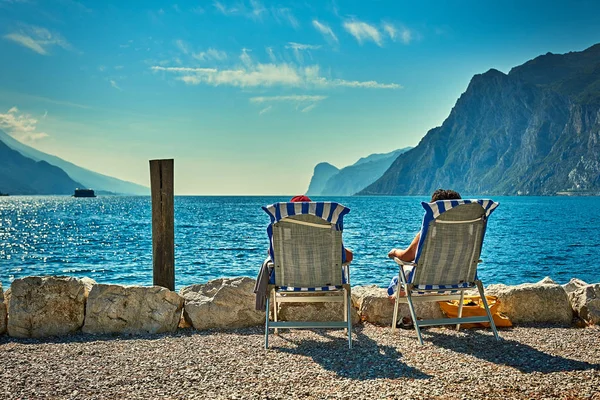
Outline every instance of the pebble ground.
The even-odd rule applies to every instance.
[[[126,337],[75,335],[51,339],[17,339],[0,335],[0,399],[223,399],[388,399],[411,398],[464,399],[600,399],[600,328],[521,327],[501,331],[502,341],[497,343],[489,330],[466,330],[457,332],[444,328],[432,328],[424,331],[425,346],[418,346],[414,330],[397,330],[365,324],[354,329],[354,348],[349,351],[343,331],[289,331],[270,336],[270,349],[265,351],[263,331],[258,327],[226,332],[202,332],[186,329],[173,334]]]

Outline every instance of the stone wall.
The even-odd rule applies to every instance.
[[[192,327],[198,330],[215,329],[229,329],[264,325],[265,312],[255,310],[253,289],[255,280],[247,277],[217,279],[204,284],[184,287],[179,294],[157,286],[147,287],[98,284],[89,278],[51,277],[28,277],[15,280],[5,292],[0,284],[0,333],[16,337],[40,337],[65,335],[81,331],[91,334],[140,334],[172,332],[179,328]],[[600,324],[600,284],[591,284],[575,279],[564,285],[558,285],[548,277],[539,282],[514,286],[489,285],[485,294],[497,296],[500,301],[500,311],[508,316],[514,324],[546,323],[562,326]],[[393,306],[384,289],[373,286],[352,287],[352,320],[354,324],[362,321],[385,326],[391,326]],[[342,319],[342,303],[303,304],[283,303],[278,310],[279,320],[325,320]],[[416,304],[417,316],[425,319],[444,317],[436,301]],[[410,315],[405,304],[400,307],[400,316]]]

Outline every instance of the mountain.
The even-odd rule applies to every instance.
[[[98,192],[109,192],[123,194],[146,195],[150,193],[147,187],[108,176],[91,171],[64,160],[58,157],[44,153],[28,146],[18,141],[0,129],[0,142],[3,142],[10,148],[17,151],[24,156],[37,161],[45,161],[50,164],[63,169],[73,180],[82,183],[78,186],[91,188]]]
[[[359,193],[365,195],[428,195],[438,188],[450,188],[467,195],[509,195],[600,194],[600,44],[586,50],[559,55],[549,53],[512,69],[508,75],[494,69],[473,77],[466,91],[460,97],[442,126],[430,130],[414,150],[399,156],[386,172],[375,182]]]
[[[325,185],[329,178],[330,178],[339,172],[338,168],[326,162],[323,162],[316,165],[314,169],[312,177],[306,194],[309,196],[314,195],[320,195]]]
[[[33,194],[72,194],[75,188],[83,186],[72,180],[63,170],[44,161],[35,161],[8,147],[7,145],[0,141],[0,178],[0,193],[32,195]]]
[[[361,158],[355,163],[340,170],[326,163],[317,164],[307,195],[314,195],[342,196],[355,194],[379,178],[399,155],[411,149],[411,146],[388,153],[380,154],[374,154]],[[318,187],[313,185],[313,180],[321,183]],[[324,164],[332,168],[325,169]]]

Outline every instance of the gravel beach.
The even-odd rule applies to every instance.
[[[600,399],[600,327],[585,328],[523,327],[500,331],[503,342],[495,342],[489,330],[468,330],[457,332],[444,328],[431,328],[424,331],[425,345],[419,347],[414,330],[400,330],[393,333],[390,328],[365,324],[354,329],[354,349],[348,350],[343,331],[288,331],[270,337],[271,349],[263,349],[263,331],[260,327],[224,332],[202,332],[186,329],[170,335],[123,337],[77,335],[41,340],[0,337],[0,399],[56,398],[61,399],[211,399],[216,398],[247,399],[328,398],[361,399],[431,398],[541,399],[546,398],[580,399]]]

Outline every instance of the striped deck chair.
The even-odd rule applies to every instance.
[[[499,204],[490,200],[441,200],[433,203],[421,203],[425,210],[415,261],[405,262],[396,258],[394,259],[399,265],[399,273],[390,286],[390,292],[395,280],[398,284],[395,293],[395,303],[392,326],[395,331],[400,303],[407,303],[420,344],[423,344],[420,328],[424,326],[456,324],[457,331],[462,323],[489,322],[495,338],[500,340],[485,297],[482,283],[477,277],[477,266],[481,262],[480,256],[488,218]],[[450,318],[426,320],[418,320],[414,308],[414,302],[457,300],[459,300],[458,318]],[[462,317],[462,308],[464,297],[464,291],[477,287],[486,311],[487,316],[469,317]],[[405,294],[401,294],[399,288],[403,289]]]
[[[349,266],[345,261],[345,253],[342,242],[343,218],[350,210],[341,204],[330,202],[296,202],[294,203],[277,203],[262,208],[270,217],[271,221],[267,229],[270,243],[269,253],[273,268],[269,281],[266,305],[265,340],[265,348],[268,348],[269,329],[288,328],[337,328],[346,329],[348,334],[348,347],[352,347],[350,308],[351,308]],[[278,304],[284,302],[343,302],[344,306],[343,316],[340,321],[322,322],[278,321]],[[274,303],[273,321],[270,321],[269,311],[271,295]],[[326,292],[331,295],[315,295],[314,292]]]

